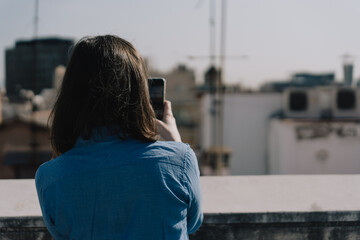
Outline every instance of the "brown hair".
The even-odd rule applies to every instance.
[[[129,136],[144,141],[151,142],[157,139],[155,114],[150,104],[147,81],[147,75],[144,63],[138,52],[131,43],[116,36],[106,35],[107,36],[86,37],[79,41],[74,47],[63,81],[60,92],[49,119],[51,126],[51,141],[55,156],[59,155],[71,149],[79,136],[89,140],[94,128],[105,126],[110,133],[115,134],[121,139],[125,139]]]

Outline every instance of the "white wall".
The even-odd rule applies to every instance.
[[[270,124],[269,145],[269,151],[270,173],[273,174],[356,174],[360,173],[360,163],[359,159],[360,153],[360,123],[357,121],[330,121],[273,119]]]
[[[271,114],[282,109],[282,94],[276,93],[244,93],[242,94],[225,94],[224,99],[224,145],[230,148],[232,152],[230,162],[230,175],[251,174],[265,174],[267,170],[266,162],[268,125]],[[205,94],[201,100],[201,116],[202,120],[201,129],[201,144],[203,149],[208,148],[212,143],[211,117],[210,113],[211,101],[211,95]]]

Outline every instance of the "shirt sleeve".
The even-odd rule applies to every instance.
[[[200,173],[196,156],[192,149],[189,146],[185,156],[184,173],[185,181],[185,185],[188,191],[189,195],[189,200],[187,218],[187,225],[188,233],[190,234],[194,232],[199,228],[201,224],[203,219],[202,206],[202,196],[200,182]]]

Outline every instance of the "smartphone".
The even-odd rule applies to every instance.
[[[163,78],[148,78],[148,83],[150,99],[153,109],[156,115],[156,118],[162,120],[163,116],[164,109],[164,105],[166,85],[166,80]]]

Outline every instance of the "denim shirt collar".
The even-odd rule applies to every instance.
[[[85,139],[81,136],[79,136],[75,144],[75,147],[84,146],[96,143],[103,142],[112,141],[117,139],[120,137],[116,134],[112,133],[110,133],[107,127],[103,126],[99,127],[97,127],[92,130],[92,133],[90,139]]]

